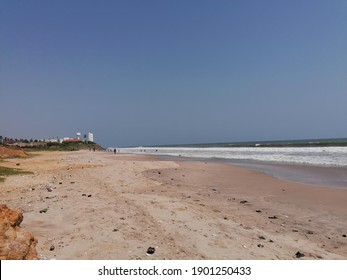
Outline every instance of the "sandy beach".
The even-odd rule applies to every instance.
[[[21,226],[32,232],[38,240],[37,250],[41,259],[91,260],[108,259],[270,259],[297,259],[296,253],[301,252],[300,259],[347,259],[347,190],[319,187],[280,180],[257,171],[215,162],[161,160],[154,156],[118,154],[85,150],[72,152],[39,152],[28,158],[6,160],[0,165],[24,169],[34,173],[7,177],[5,182],[0,183],[0,201],[8,207],[24,211],[24,220]],[[148,247],[156,248],[153,254],[146,254]]]

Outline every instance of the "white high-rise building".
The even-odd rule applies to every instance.
[[[94,138],[93,133],[89,132],[88,131],[87,137],[87,141],[94,142]]]

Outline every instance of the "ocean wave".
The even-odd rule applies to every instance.
[[[117,149],[122,153],[150,154],[161,155],[178,156],[196,158],[215,158],[237,160],[250,160],[268,162],[311,165],[322,166],[347,167],[347,147],[263,147],[208,147],[204,148],[192,147],[137,147],[133,148],[127,148]]]

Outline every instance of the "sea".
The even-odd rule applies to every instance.
[[[116,149],[118,153],[127,153],[157,155],[164,159],[169,156],[177,159],[192,160],[201,160],[220,161],[240,166],[257,170],[282,179],[327,187],[347,188],[347,138],[340,138],[336,139],[317,139],[295,140],[271,141],[245,142],[217,143],[191,144],[176,145],[117,148],[109,148]]]

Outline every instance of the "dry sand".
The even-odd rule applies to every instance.
[[[42,259],[65,259],[69,260],[84,259],[219,259],[295,259],[298,251],[306,255],[301,259],[347,259],[347,190],[318,187],[283,181],[255,171],[220,163],[189,161],[163,161],[151,156],[124,155],[102,152],[79,151],[75,152],[42,152],[33,157],[24,159],[11,159],[0,163],[4,166],[19,167],[35,173],[8,177],[0,186],[0,202],[11,208],[24,210],[24,219],[22,226],[31,231],[39,241],[37,249]],[[149,255],[145,252],[150,246],[155,248],[155,253]]]

